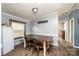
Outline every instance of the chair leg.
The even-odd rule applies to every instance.
[[[28,47],[26,45],[25,49],[26,51]]]
[[[37,50],[37,54],[39,57],[39,52],[40,52],[38,47]]]
[[[30,52],[30,43],[28,47],[29,49]]]
[[[39,49],[38,48],[34,48],[32,52],[32,55],[36,50],[38,57],[39,55]]]
[[[34,53],[35,50],[33,49],[32,53]]]
[[[36,51],[37,53],[37,49],[35,47],[32,52],[32,54]]]
[[[39,52],[37,52],[37,56],[39,56]]]

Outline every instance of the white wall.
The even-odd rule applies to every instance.
[[[28,22],[26,22],[26,34],[30,34],[31,33],[30,28],[30,21]]]
[[[54,37],[53,41],[55,42],[52,44],[58,46],[58,13],[56,12],[54,13],[53,13],[44,17],[40,19],[39,20],[48,20],[48,23],[38,24],[37,23],[38,20],[35,20],[37,21],[33,21],[31,27],[32,25],[32,32],[31,30],[32,34],[43,35],[45,35]]]
[[[75,9],[77,10],[74,10],[73,14],[74,20],[74,42],[75,46],[79,48],[79,9]]]

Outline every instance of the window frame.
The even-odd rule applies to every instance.
[[[14,22],[25,24],[24,25],[24,38],[26,35],[26,22],[19,21],[15,20],[9,19],[9,26],[11,26],[13,21]],[[17,39],[19,37],[16,37],[13,39]],[[20,38],[21,38],[20,36],[19,39]]]

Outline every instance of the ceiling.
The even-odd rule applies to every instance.
[[[74,3],[2,3],[2,12],[13,15],[19,17],[24,18],[22,19],[27,19],[31,20],[42,17],[43,16],[47,15],[54,12],[58,11],[59,13],[60,14],[64,12],[68,11],[72,8],[73,4]],[[32,12],[32,8],[35,8],[33,7],[38,8],[38,13],[36,15]]]

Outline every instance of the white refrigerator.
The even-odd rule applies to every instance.
[[[2,34],[1,33],[2,37],[2,55],[4,55],[8,53],[9,52],[14,49],[14,42],[13,33],[13,29],[11,27],[7,26],[2,26],[2,32],[1,30]]]

